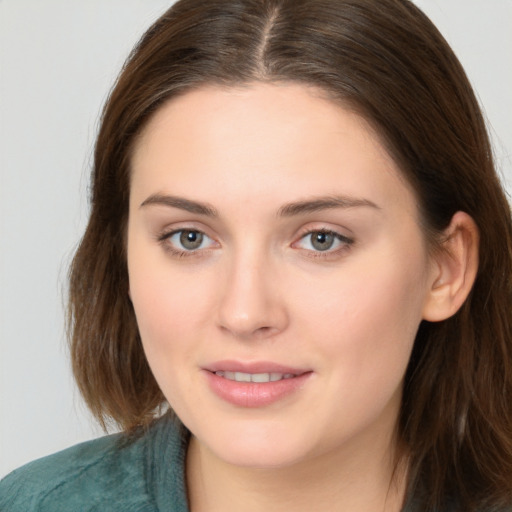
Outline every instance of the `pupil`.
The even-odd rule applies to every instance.
[[[201,233],[194,231],[183,231],[180,236],[180,242],[184,248],[191,250],[196,249],[201,245],[203,237]]]
[[[334,236],[329,233],[319,232],[314,235],[312,240],[312,244],[317,250],[324,251],[329,249],[332,247],[334,240]]]

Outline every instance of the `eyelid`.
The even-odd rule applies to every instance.
[[[157,223],[153,228],[153,236],[158,242],[178,232],[185,231],[192,231],[200,233],[208,237],[213,240],[217,240],[217,237],[210,227],[202,222],[193,220],[180,220],[158,225]]]
[[[186,224],[180,225],[167,226],[155,234],[155,238],[162,247],[173,256],[179,257],[204,256],[221,245],[215,238],[207,233],[208,229],[199,228],[197,225]],[[308,225],[300,230],[290,247],[303,251],[308,257],[317,258],[333,258],[348,250],[353,245],[355,241],[353,237],[349,235],[343,234],[342,230],[325,225],[315,226]],[[202,241],[200,247],[189,249],[180,246],[170,240],[176,235],[186,231],[199,233],[206,238],[208,245],[204,248]],[[331,235],[335,238],[334,247],[330,247],[324,250],[313,247],[310,248],[301,246],[305,239],[316,233],[323,233]]]
[[[302,235],[301,236],[298,241],[302,240],[308,236],[318,233],[326,234],[334,236],[336,239],[342,242],[349,243],[353,243],[353,239],[350,238],[345,235],[329,229],[314,229],[307,232]]]
[[[326,258],[335,256],[347,250],[353,245],[355,241],[353,237],[344,234],[335,229],[325,226],[321,226],[319,227],[309,227],[305,228],[300,232],[292,246],[294,248],[305,251],[308,256],[317,258],[322,257]],[[318,249],[312,248],[300,247],[301,242],[305,240],[309,236],[316,233],[323,233],[331,235],[335,237],[337,244],[334,248],[329,248],[323,251]]]
[[[180,257],[188,257],[205,255],[205,254],[220,244],[203,230],[193,226],[185,225],[182,226],[164,229],[157,234],[156,239],[163,247],[163,248],[173,256]],[[172,237],[185,231],[199,233],[210,241],[208,247],[201,247],[193,249],[180,248],[171,242]]]
[[[345,240],[349,241],[354,242],[354,236],[351,230],[343,226],[339,226],[328,223],[322,222],[311,222],[306,225],[301,227],[297,232],[296,237],[297,240],[306,236],[312,233],[331,233]]]

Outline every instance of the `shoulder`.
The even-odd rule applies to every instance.
[[[128,512],[154,512],[158,510],[155,500],[154,491],[151,479],[154,472],[155,456],[158,452],[157,443],[161,440],[162,420],[160,420],[146,432],[131,438],[123,434],[117,434],[80,444],[28,464],[12,472],[0,482],[0,510],[11,512],[49,512],[64,510]],[[176,427],[172,427],[170,433],[177,436]]]
[[[129,443],[121,433],[77,445],[60,452],[27,464],[8,475],[0,484],[0,509],[15,512],[69,510],[94,510],[95,506],[108,499],[119,499],[128,488],[136,487],[144,480],[142,466],[144,450],[140,442]],[[84,497],[91,506],[84,509]]]

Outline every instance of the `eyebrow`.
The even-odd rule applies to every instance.
[[[285,205],[280,208],[276,214],[280,217],[290,217],[329,209],[342,208],[368,207],[380,210],[379,206],[369,200],[347,196],[325,196],[301,201],[293,202]],[[150,205],[159,205],[177,208],[192,213],[215,218],[219,216],[217,210],[212,206],[208,204],[190,200],[182,197],[159,194],[153,194],[141,203],[140,208]]]
[[[278,216],[287,217],[320,211],[328,209],[343,208],[345,209],[359,207],[368,207],[380,210],[380,207],[373,202],[367,199],[351,197],[349,196],[325,196],[302,201],[294,202],[285,205],[279,209]]]
[[[140,206],[141,208],[150,205],[160,205],[172,207],[184,210],[191,213],[212,217],[218,217],[218,211],[210,205],[175,196],[157,194],[153,194],[143,201]]]

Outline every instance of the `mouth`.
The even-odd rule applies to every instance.
[[[304,370],[281,365],[270,362],[263,362],[243,363],[235,361],[221,361],[204,368],[211,391],[224,401],[236,406],[246,408],[255,408],[264,407],[283,400],[287,397],[297,395],[310,379],[313,373],[311,370]]]
[[[239,382],[265,383],[270,382],[275,382],[286,379],[290,379],[298,376],[292,373],[280,373],[276,372],[266,373],[249,373],[241,372],[221,371],[223,370],[214,372],[216,376],[222,377],[228,380]]]

